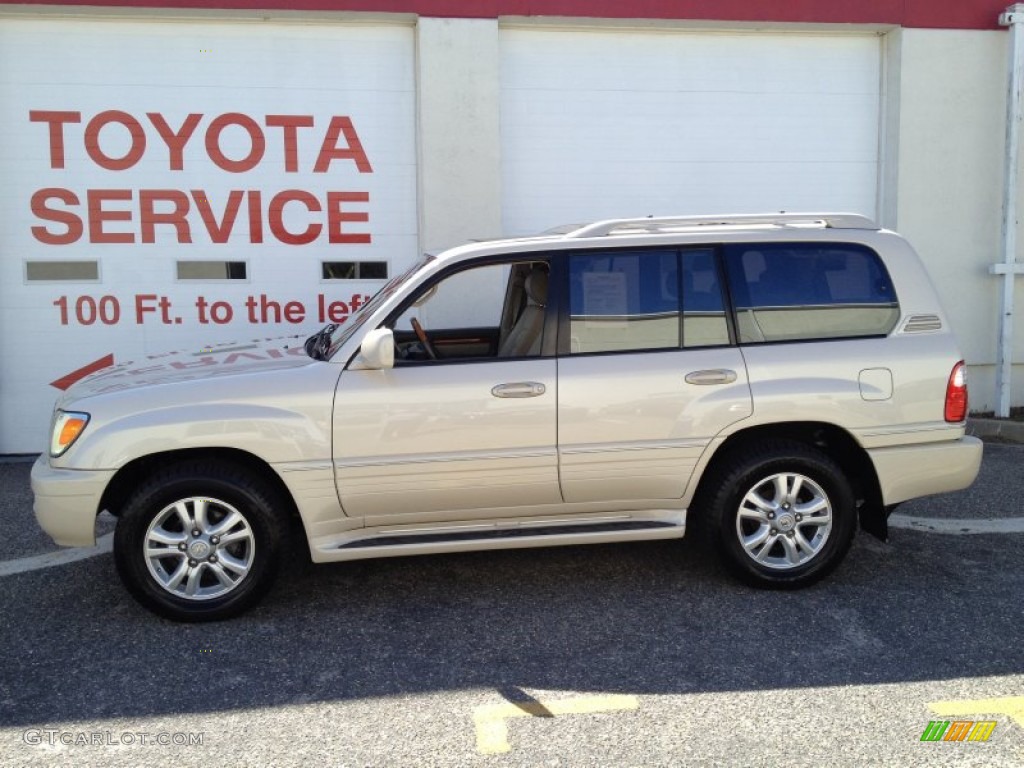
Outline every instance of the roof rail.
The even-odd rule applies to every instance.
[[[739,226],[762,225],[791,226],[815,226],[837,229],[857,229],[878,230],[878,226],[873,220],[859,214],[837,213],[779,213],[775,214],[747,214],[708,216],[653,217],[605,220],[586,225],[567,233],[565,237],[578,238],[600,237],[616,234],[618,230],[640,230],[647,233],[659,233],[674,229],[713,226]]]

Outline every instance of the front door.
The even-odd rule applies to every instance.
[[[334,456],[337,485],[344,510],[348,516],[370,517],[420,514],[431,520],[459,520],[477,517],[517,516],[526,508],[560,504],[556,442],[557,381],[553,342],[546,353],[542,337],[555,328],[547,322],[546,282],[548,265],[543,261],[502,262],[460,271],[429,284],[386,324],[394,329],[397,347],[395,368],[377,371],[346,370],[339,380],[334,411]]]

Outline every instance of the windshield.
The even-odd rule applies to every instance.
[[[426,254],[405,272],[393,278],[387,283],[354,315],[334,330],[326,359],[330,359],[343,344],[349,340],[368,318],[374,314],[378,307],[382,304],[423,267],[433,260],[434,256]]]

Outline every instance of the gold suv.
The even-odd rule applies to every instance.
[[[527,238],[470,244],[425,258],[387,284],[346,324],[325,327],[305,340],[223,347],[165,357],[157,364],[125,365],[82,381],[64,394],[55,410],[50,450],[32,472],[37,520],[59,545],[91,545],[99,511],[117,516],[115,561],[126,587],[144,606],[186,622],[223,618],[252,606],[269,587],[279,566],[289,516],[299,516],[314,562],[432,553],[683,537],[688,521],[703,529],[736,575],[754,586],[794,588],[820,580],[841,562],[858,525],[884,539],[891,508],[911,498],[966,488],[979,472],[982,443],[964,435],[968,393],[961,354],[926,272],[908,242],[858,215],[792,214],[611,220]]]

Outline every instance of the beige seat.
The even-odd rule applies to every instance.
[[[534,267],[523,284],[527,295],[527,304],[506,337],[501,343],[498,353],[498,357],[520,357],[537,355],[540,351],[548,289],[548,272],[539,267]]]

